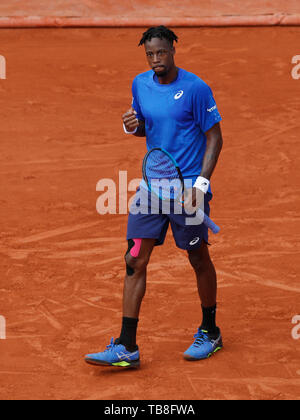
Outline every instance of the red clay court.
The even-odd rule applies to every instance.
[[[6,316],[6,340],[0,340],[0,399],[166,399],[191,400],[214,399],[300,399],[300,341],[292,337],[292,318],[299,314],[299,190],[300,80],[292,78],[292,58],[299,54],[300,26],[233,27],[175,27],[180,40],[176,57],[177,65],[197,74],[211,86],[223,118],[224,149],[212,181],[214,193],[211,217],[223,228],[218,236],[210,236],[212,257],[217,269],[219,285],[218,321],[224,336],[225,349],[207,361],[192,363],[183,360],[182,353],[190,343],[201,316],[194,275],[184,253],[176,248],[170,232],[164,246],[155,250],[149,268],[148,287],[141,314],[138,341],[142,354],[141,370],[127,370],[90,367],[82,360],[86,353],[103,349],[113,334],[116,338],[120,331],[121,319],[122,286],[125,269],[123,257],[127,247],[125,239],[127,215],[98,215],[95,207],[98,196],[96,185],[101,178],[118,179],[119,170],[128,170],[128,180],[141,177],[141,162],[146,150],[145,141],[124,135],[120,117],[130,104],[132,78],[148,69],[143,50],[136,47],[144,27],[0,29],[0,54],[6,58],[6,79],[0,80],[1,177],[0,182],[0,315]],[[74,11],[83,16],[92,15],[94,2],[87,2]],[[0,5],[0,16],[11,16],[8,6]],[[290,1],[292,12],[298,13],[296,2]],[[39,16],[55,15],[50,8]],[[56,16],[63,15],[58,1]],[[133,17],[139,18],[138,7],[133,10]]]

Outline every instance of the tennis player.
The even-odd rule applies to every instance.
[[[133,82],[132,89],[133,99],[132,106],[123,116],[123,125],[126,133],[139,137],[146,137],[147,148],[162,147],[172,154],[179,166],[185,180],[192,180],[191,188],[184,204],[185,210],[201,206],[201,201],[206,214],[209,215],[212,195],[210,180],[217,163],[223,142],[220,125],[221,118],[210,87],[197,76],[176,66],[174,61],[175,51],[174,42],[179,41],[174,32],[163,26],[151,28],[144,33],[139,45],[144,45],[147,59],[151,70],[138,75]],[[125,257],[127,270],[124,283],[122,328],[119,338],[112,340],[105,350],[99,353],[86,355],[85,361],[89,364],[129,367],[138,367],[140,363],[140,354],[136,339],[141,304],[145,294],[147,266],[154,247],[163,244],[170,224],[177,247],[188,252],[189,260],[195,272],[202,311],[202,321],[194,337],[194,341],[183,355],[186,360],[199,360],[208,358],[223,347],[221,332],[216,323],[217,285],[216,272],[210,257],[208,247],[208,228],[203,224],[187,225],[185,214],[149,214],[129,212],[127,233],[128,249]],[[148,188],[141,184],[140,188]]]

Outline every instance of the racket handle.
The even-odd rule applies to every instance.
[[[220,227],[215,224],[200,208],[197,213],[197,215],[203,219],[203,223],[215,234],[219,233],[220,229]]]

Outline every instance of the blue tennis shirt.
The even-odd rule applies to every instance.
[[[134,80],[132,86],[133,101],[132,106],[136,110],[138,119],[145,121],[147,148],[149,150],[155,147],[160,147],[165,149],[176,159],[184,178],[195,178],[200,175],[206,147],[206,138],[205,133],[221,120],[211,88],[201,79],[196,75],[180,68],[176,80],[169,84],[160,84],[155,73],[151,70],[138,75]]]

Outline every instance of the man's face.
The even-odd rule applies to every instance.
[[[145,41],[145,49],[147,58],[149,65],[154,71],[158,77],[166,76],[169,72],[174,66],[174,60],[175,48],[165,39],[156,38],[152,38],[151,41]]]

